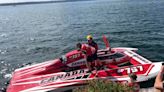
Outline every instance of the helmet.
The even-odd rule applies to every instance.
[[[89,35],[85,38],[87,38],[87,40],[93,39],[92,35]]]

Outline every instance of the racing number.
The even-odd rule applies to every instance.
[[[143,71],[143,67],[141,66],[135,66],[133,67],[129,67],[116,70],[118,71],[116,72],[121,73],[125,71],[128,73],[128,74],[132,72],[133,73],[141,71]]]
[[[80,54],[75,54],[71,56],[68,58],[74,59],[80,57]]]

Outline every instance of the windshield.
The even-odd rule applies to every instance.
[[[120,58],[124,56],[124,55],[119,53],[115,53],[115,54],[109,56],[112,58]]]
[[[120,58],[124,56],[123,54],[119,53],[115,53],[111,55],[101,56],[99,58],[100,60],[107,59]]]

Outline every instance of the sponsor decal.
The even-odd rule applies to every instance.
[[[146,59],[139,55],[129,51],[127,51],[128,53],[132,55],[132,57],[135,57],[140,60],[146,63],[149,63],[149,60]]]
[[[73,67],[83,65],[85,64],[85,60],[83,59],[81,60],[80,60],[76,62],[71,63],[72,68]]]
[[[41,80],[40,84],[45,84],[54,82],[60,80],[69,80],[70,78],[73,79],[78,78],[76,79],[81,78],[82,78],[82,76],[88,75],[89,77],[88,73],[87,75],[85,70],[77,70],[75,71],[67,72],[62,74],[51,76],[53,77],[46,78],[42,80]]]
[[[75,59],[80,57],[81,56],[79,52],[78,54],[75,54],[71,56],[68,57],[71,59]]]

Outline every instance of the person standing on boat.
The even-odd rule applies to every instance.
[[[76,45],[78,50],[80,50],[84,55],[85,53],[86,60],[86,62],[87,60],[86,65],[89,70],[88,72],[91,72],[92,71],[91,64],[91,63],[97,59],[97,55],[96,50],[94,47],[87,45],[89,44],[84,44],[78,43]]]
[[[154,85],[155,91],[153,92],[164,92],[164,83],[163,79],[164,73],[164,66],[162,65],[161,69],[157,75],[155,81]]]
[[[87,44],[90,46],[94,47],[96,50],[96,51],[95,54],[96,52],[95,57],[97,57],[98,45],[97,44],[93,39],[92,35],[87,35],[86,39],[87,37]],[[98,62],[97,60],[93,60],[95,61],[95,66],[97,70],[98,67],[98,70],[103,67],[102,63],[100,61]],[[96,66],[99,64],[100,67]]]

